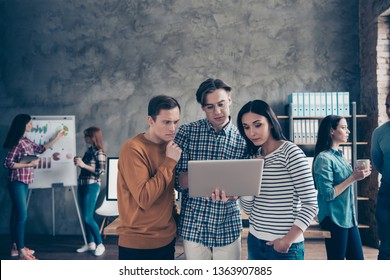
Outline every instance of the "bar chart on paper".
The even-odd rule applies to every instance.
[[[34,181],[30,186],[30,188],[50,188],[54,184],[62,184],[65,186],[73,186],[77,185],[77,172],[73,162],[73,158],[76,154],[75,127],[75,116],[33,116],[33,126],[31,130],[28,134],[28,138],[39,145],[43,145],[49,142],[62,128],[65,132],[64,136],[50,148],[46,150],[43,154],[39,155],[41,160],[35,171],[35,177]]]

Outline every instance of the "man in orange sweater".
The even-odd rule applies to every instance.
[[[148,107],[148,121],[149,127],[147,131],[127,140],[122,146],[119,156],[118,169],[118,206],[121,225],[118,229],[119,237],[119,260],[174,260],[176,229],[175,216],[177,212],[174,196],[175,167],[181,155],[182,151],[178,145],[173,142],[180,118],[180,106],[174,98],[163,95],[151,98]]]

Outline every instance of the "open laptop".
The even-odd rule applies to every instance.
[[[264,159],[243,159],[239,160],[212,160],[190,161],[188,163],[188,172],[189,194],[192,197],[210,197],[213,191],[217,188],[224,190],[227,196],[235,196],[258,195],[260,191],[262,175],[263,171]]]

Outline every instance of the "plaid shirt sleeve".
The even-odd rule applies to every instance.
[[[44,146],[40,145],[39,145],[36,143],[28,139],[27,139],[32,148],[35,154],[36,153],[41,154],[46,151],[46,148]]]
[[[20,155],[21,151],[19,146],[16,146],[10,150],[8,152],[4,162],[4,167],[8,169],[12,169],[16,161],[17,162],[18,162],[22,155]]]
[[[41,146],[37,144],[25,137],[22,137],[17,145],[11,149],[8,152],[3,166],[9,170],[9,177],[8,175],[10,181],[20,181],[26,184],[32,184],[34,177],[33,167],[25,167],[21,168],[13,169],[14,165],[19,162],[22,157],[26,155],[31,155],[37,153],[42,153],[46,150],[44,146]]]
[[[79,185],[86,185],[95,183],[99,183],[99,185],[101,181],[100,176],[105,173],[106,165],[106,154],[102,151],[104,150],[97,150],[91,147],[90,147],[84,155],[83,158],[84,163],[95,168],[95,172],[91,172],[85,169],[81,169],[78,181]]]
[[[96,162],[95,173],[96,178],[97,177],[99,177],[105,173],[106,161],[106,156],[102,149],[95,151]]]
[[[178,145],[179,145],[182,150],[182,153],[180,158],[176,166],[175,179],[175,186],[176,190],[183,192],[187,192],[188,190],[189,189],[184,189],[180,187],[178,179],[180,174],[183,172],[188,172],[188,163],[189,159],[188,146],[188,137],[186,129],[187,127],[186,125],[182,125],[178,130],[177,134],[176,134],[174,142]]]

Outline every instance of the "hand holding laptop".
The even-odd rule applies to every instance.
[[[237,200],[238,198],[238,196],[226,196],[226,192],[218,188],[217,187],[213,193],[212,193],[211,197],[213,201],[222,201],[224,202]]]
[[[250,195],[250,196],[259,195],[264,162],[264,159],[238,159],[234,160],[210,160],[188,161],[188,180],[187,184],[190,197],[210,197],[210,193],[216,201],[232,199],[225,195],[243,196]],[[220,190],[216,194],[216,188]],[[181,184],[180,182],[181,187],[185,187]],[[214,196],[212,195],[214,191]]]

